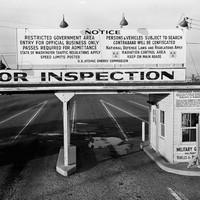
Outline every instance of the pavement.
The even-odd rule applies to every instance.
[[[143,141],[140,145],[140,147],[155,163],[162,169],[167,172],[180,175],[189,176],[200,176],[200,165],[197,164],[199,163],[195,163],[195,164],[188,167],[189,163],[188,162],[182,163],[170,163],[163,157],[158,153],[150,146],[148,141],[144,142]]]
[[[175,176],[172,174],[165,173],[154,164],[144,152],[140,149],[139,145],[141,141],[139,142],[134,139],[133,141],[128,141],[117,146],[112,147],[106,146],[95,149],[90,148],[86,145],[79,144],[77,147],[77,172],[67,177],[63,176],[56,172],[55,165],[58,159],[58,148],[48,154],[44,154],[45,148],[49,153],[49,148],[55,147],[55,140],[42,148],[35,142],[28,147],[29,150],[22,147],[20,151],[13,155],[15,159],[10,162],[0,164],[0,199],[5,200],[55,200],[61,200],[65,199],[70,200],[96,200],[100,199],[109,200],[138,200],[142,199],[155,200],[172,200],[174,194],[178,194],[183,191],[186,196],[190,199],[199,199],[200,194],[199,189],[199,180],[197,176],[193,178],[180,176]],[[35,150],[44,153],[36,156]],[[149,149],[147,145],[143,144],[143,150]],[[13,149],[12,153],[19,149],[19,146]],[[34,155],[28,151],[33,150]],[[180,198],[185,200],[188,198]],[[108,155],[108,150],[111,153]]]

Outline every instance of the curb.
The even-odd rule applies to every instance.
[[[179,175],[188,176],[200,176],[200,171],[192,171],[180,169],[173,168],[173,164],[174,166],[175,164],[166,163],[161,157],[157,155],[153,155],[153,154],[149,152],[148,148],[151,148],[148,146],[144,146],[141,144],[140,146],[141,148],[150,158],[152,160],[163,170],[170,173]]]

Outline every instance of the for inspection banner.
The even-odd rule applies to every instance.
[[[118,69],[112,68],[114,69],[77,69],[55,70],[11,70],[2,70],[0,73],[0,85],[5,84],[66,84],[64,83],[71,84],[76,84],[80,85],[85,84],[90,84],[90,86],[94,86],[94,84],[105,83],[103,84],[110,83],[119,83],[125,84],[141,83],[148,82],[146,83],[158,82],[156,83],[165,82],[181,82],[185,80],[185,68],[169,69],[135,69],[131,70],[122,68],[123,69]]]
[[[17,29],[17,37],[18,65],[68,65],[87,64],[91,65],[106,64],[179,64],[185,64],[186,60],[186,42],[184,34],[181,30],[177,29],[173,30],[150,30],[144,29],[142,32],[141,29],[136,30],[110,29],[34,29]]]

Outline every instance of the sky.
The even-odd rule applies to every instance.
[[[1,0],[0,5],[1,10],[0,15],[0,54],[4,54],[8,64],[12,65],[15,63],[16,45],[16,28],[58,28],[64,13],[65,20],[69,25],[70,29],[94,28],[109,29],[120,29],[120,24],[123,12],[129,24],[126,28],[131,29],[145,28],[150,29],[175,29],[183,16],[198,20],[193,22],[200,25],[200,11],[199,13],[200,4],[200,0]],[[199,54],[200,50],[200,26],[194,26],[199,29],[192,28],[186,31],[187,48],[186,67],[187,76],[191,76],[191,74],[200,75],[200,58]]]

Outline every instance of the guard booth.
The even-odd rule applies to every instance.
[[[149,141],[151,146],[154,150],[162,155],[165,159],[171,163],[177,163],[186,162],[190,163],[195,157],[198,153],[199,145],[199,129],[200,103],[200,90],[175,90],[169,93],[155,94],[149,94],[150,114],[150,137]]]

